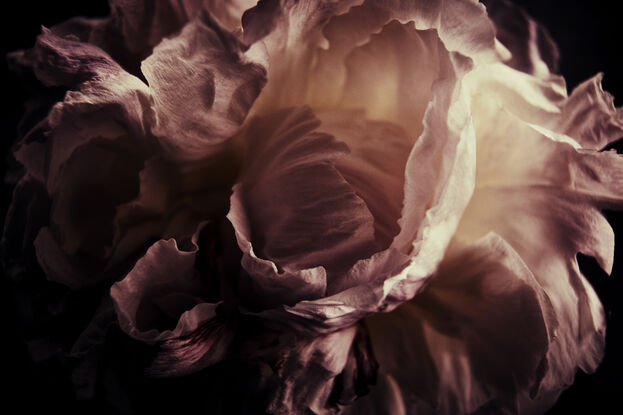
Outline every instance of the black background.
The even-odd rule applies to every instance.
[[[566,78],[569,89],[598,72],[604,72],[604,88],[613,94],[618,105],[623,104],[623,65],[620,59],[623,17],[618,11],[615,2],[597,2],[585,0],[517,0],[538,21],[543,23],[559,46],[561,54],[560,73]],[[623,389],[622,338],[623,248],[617,248],[613,275],[609,278],[590,260],[582,260],[582,269],[598,292],[606,310],[608,321],[606,356],[598,371],[592,375],[578,374],[574,385],[563,393],[558,403],[548,414],[566,414],[588,412],[595,414],[623,414],[623,400],[618,395]],[[109,9],[105,0],[74,1],[23,1],[11,2],[12,11],[5,10],[2,14],[2,38],[0,55],[5,56],[8,51],[32,47],[41,25],[49,26],[75,16],[106,16]],[[35,401],[46,395],[46,383],[33,378],[22,339],[20,323],[16,318],[8,282],[2,279],[1,296],[1,325],[2,363],[0,373],[9,386],[4,386],[0,396],[5,395],[8,399],[2,399],[0,405],[4,406],[13,401],[24,405],[24,400]],[[15,137],[15,128],[21,115],[24,92],[18,78],[7,70],[6,64],[2,61],[2,77],[3,83],[0,151],[5,155]],[[605,212],[617,235],[616,246],[623,247],[623,216],[619,213]],[[7,194],[3,193],[2,208],[5,213],[8,202]],[[614,147],[620,151],[623,147],[620,143]],[[48,406],[49,412],[55,413],[54,407]]]

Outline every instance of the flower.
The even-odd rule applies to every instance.
[[[73,375],[79,397],[91,397],[97,385],[93,375],[110,327],[117,324],[126,335],[150,346],[154,356],[145,367],[151,376],[177,376],[233,370],[233,380],[246,400],[209,403],[225,413],[245,409],[275,413],[541,413],[552,405],[578,369],[594,371],[603,353],[605,318],[598,297],[578,269],[577,253],[593,256],[608,273],[612,269],[613,232],[599,210],[623,206],[623,164],[613,151],[598,151],[623,133],[623,117],[595,76],[567,95],[564,80],[555,74],[557,48],[542,28],[506,1],[489,1],[486,6],[467,0],[437,2],[261,0],[257,5],[234,1],[221,8],[213,1],[166,2],[112,1],[112,16],[104,20],[75,19],[43,31],[33,49],[11,55],[14,65],[33,72],[44,85],[65,88],[67,92],[17,145],[14,155],[25,170],[16,186],[4,236],[8,269],[15,279],[26,279],[36,260],[48,280],[66,285],[76,295],[100,288],[104,292],[95,315],[73,342],[72,355],[81,359]],[[247,373],[255,380],[249,385],[239,379]]]

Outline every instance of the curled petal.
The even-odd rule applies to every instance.
[[[140,259],[124,279],[111,286],[111,294],[119,320],[122,329],[132,337],[145,342],[152,343],[189,335],[204,323],[217,317],[216,310],[217,304],[203,302],[201,296],[201,284],[200,277],[194,268],[196,252],[198,248],[196,244],[197,232],[190,243],[189,250],[181,250],[174,239],[160,241],[150,247],[144,257]]]
[[[405,131],[399,126],[389,122],[369,120],[361,111],[328,111],[317,114],[322,123],[319,130],[330,134],[346,144],[351,151],[336,160],[336,166],[340,173],[364,201],[374,217],[375,239],[379,250],[385,250],[399,231],[398,221],[400,217],[404,195],[405,167],[412,143]]]
[[[572,92],[562,109],[560,119],[553,129],[574,138],[583,148],[599,150],[611,142],[623,137],[623,108],[614,108],[614,98],[607,92],[602,89],[601,82],[604,75],[598,74],[577,86]]]
[[[364,201],[359,197],[335,167],[334,160],[346,153],[348,148],[328,135],[314,131],[320,123],[307,108],[294,108],[281,111],[253,122],[248,129],[250,135],[241,177],[232,194],[232,206],[228,217],[234,226],[239,245],[243,252],[242,264],[249,275],[252,285],[261,292],[270,291],[274,297],[264,298],[274,305],[322,296],[325,292],[327,273],[337,273],[346,269],[358,259],[374,251],[374,220]]]
[[[106,51],[129,72],[136,75],[140,74],[140,64],[164,38],[175,34],[202,11],[206,11],[229,31],[240,30],[242,13],[256,2],[247,0],[185,0],[181,1],[165,0],[111,0],[110,4],[111,14],[107,18],[97,19],[77,17],[54,26],[52,30],[63,37],[69,35],[99,47]]]
[[[265,83],[266,73],[260,50],[255,48],[245,51],[244,45],[204,13],[185,27],[179,35],[165,40],[156,47],[152,55],[140,66],[152,93],[156,115],[154,134],[163,138],[175,155],[185,159],[197,159],[213,151],[213,144],[218,144],[233,135],[244,120],[249,109]]]

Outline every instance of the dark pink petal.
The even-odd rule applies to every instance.
[[[214,152],[215,144],[219,144],[236,133],[266,81],[266,72],[262,54],[258,48],[247,49],[240,41],[222,28],[205,13],[185,27],[179,35],[165,40],[156,47],[152,55],[142,63],[141,69],[147,80],[152,94],[156,119],[152,130],[154,134],[162,138],[167,150],[175,157],[186,159],[196,159]]]
[[[368,120],[362,111],[328,111],[317,114],[321,121],[320,131],[328,133],[347,144],[351,152],[336,160],[336,166],[342,175],[365,202],[375,221],[375,237],[379,250],[385,250],[399,231],[398,220],[401,214],[404,195],[405,167],[412,143],[405,131],[399,126],[389,122]]]
[[[267,304],[293,303],[305,298],[316,298],[325,294],[327,274],[343,272],[358,259],[370,255],[374,249],[374,220],[365,204],[335,167],[335,160],[347,153],[348,148],[327,134],[315,132],[320,123],[306,107],[284,110],[253,121],[248,128],[248,145],[241,176],[232,196],[232,206],[228,217],[234,226],[243,257],[242,264],[249,275],[251,285],[259,293],[264,293],[261,301]]]
[[[216,310],[217,304],[205,302],[201,297],[202,287],[201,276],[194,266],[197,249],[196,240],[199,233],[195,233],[188,250],[182,250],[174,239],[162,240],[151,246],[124,279],[111,286],[111,294],[121,327],[129,335],[144,342],[153,343],[186,336],[194,332],[207,321],[217,318]],[[220,341],[228,342],[228,337],[222,331]]]
[[[108,53],[128,71],[136,75],[140,73],[140,62],[150,55],[154,49],[164,38],[175,34],[202,11],[206,11],[229,31],[240,30],[242,13],[248,8],[254,5],[255,1],[243,0],[184,0],[180,1],[168,0],[113,0],[110,2],[111,14],[106,18],[100,19],[74,18],[54,26],[52,30],[62,36],[71,35],[101,48]]]

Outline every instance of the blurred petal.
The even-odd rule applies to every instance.
[[[156,47],[152,55],[143,62],[141,69],[150,86],[156,114],[154,133],[164,139],[173,155],[185,159],[197,159],[214,151],[214,144],[219,144],[234,134],[245,119],[248,111],[265,83],[266,72],[261,56],[256,48],[248,50],[232,35],[223,29],[205,13],[185,27],[178,36],[165,40]]]
[[[551,344],[548,354],[549,368],[538,396],[547,400],[558,394],[563,386],[571,383],[577,366],[589,372],[595,369],[602,355],[605,330],[603,310],[593,289],[580,274],[576,257],[580,252],[594,257],[607,272],[611,271],[614,239],[612,230],[599,211],[600,208],[621,208],[623,204],[623,159],[612,152],[599,152],[577,149],[567,143],[554,141],[542,135],[531,126],[522,122],[498,106],[493,99],[480,96],[475,102],[474,111],[479,150],[478,157],[476,189],[457,232],[457,240],[474,240],[491,231],[498,233],[518,252],[552,301],[559,323],[556,335],[557,341]]]
[[[557,72],[559,56],[558,48],[545,28],[536,22],[519,6],[507,0],[484,0],[488,15],[495,25],[496,36],[511,53],[512,57],[506,64],[520,71],[542,78],[547,78],[550,74]]]
[[[249,135],[241,176],[232,196],[232,206],[228,217],[234,226],[239,245],[244,254],[242,265],[249,274],[250,284],[259,293],[264,293],[262,300],[266,305],[290,304],[303,299],[316,298],[325,294],[327,275],[348,269],[357,260],[374,252],[374,220],[364,201],[356,193],[335,167],[335,160],[349,151],[347,147],[326,134],[315,131],[320,123],[307,108],[297,108],[279,111],[269,116],[254,120],[248,128]]]
[[[405,404],[406,413],[465,414],[480,410],[484,413],[516,413],[518,396],[534,394],[546,369],[546,355],[553,327],[547,326],[551,321],[552,312],[549,300],[517,253],[503,239],[492,233],[470,245],[453,246],[428,286],[413,299],[387,314],[377,314],[366,319],[376,357],[384,371],[396,381]],[[373,401],[385,396],[376,396],[373,389],[371,403],[383,408],[384,401]]]
[[[611,142],[623,137],[623,108],[614,108],[614,98],[607,92],[602,89],[601,82],[604,75],[598,74],[579,85],[574,89],[563,107],[559,122],[553,129],[574,138],[583,148],[599,150]]]
[[[326,414],[332,413],[330,399],[337,378],[346,366],[351,350],[351,346],[357,330],[353,327],[327,335],[307,338],[290,335],[285,335],[280,340],[279,344],[260,352],[261,360],[268,362],[272,370],[269,376],[269,380],[273,387],[270,393],[270,399],[267,412],[274,414],[311,413]]]

